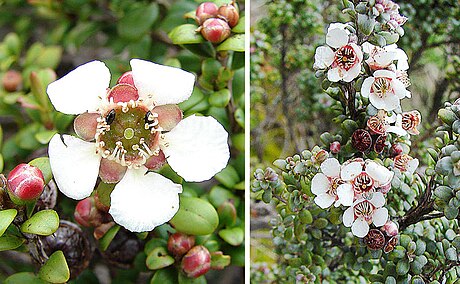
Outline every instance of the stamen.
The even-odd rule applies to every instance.
[[[392,91],[390,80],[390,79],[382,77],[377,77],[379,78],[376,78],[372,86],[372,90],[378,97],[383,98],[386,94],[387,93]]]

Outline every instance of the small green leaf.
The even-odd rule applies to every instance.
[[[47,282],[41,279],[36,275],[31,272],[21,272],[12,275],[5,279],[5,284],[22,284],[26,283],[37,284],[47,284]]]
[[[17,210],[15,209],[8,209],[6,210],[0,211],[0,237],[1,237],[9,226],[13,221],[17,214]]]
[[[197,26],[193,24],[185,24],[177,27],[172,30],[168,35],[174,44],[188,44],[201,43],[205,41],[199,32],[197,32],[198,26]]]
[[[243,242],[244,238],[244,230],[238,227],[234,227],[236,228],[224,229],[219,231],[219,236],[225,241],[231,245],[236,246],[240,245]]]
[[[59,250],[53,253],[39,271],[39,277],[44,280],[53,283],[64,283],[68,281],[70,277],[70,272],[63,252]]]
[[[30,165],[34,166],[40,169],[42,173],[45,180],[45,184],[48,184],[52,178],[53,177],[50,164],[49,159],[48,157],[39,157],[41,158],[37,158],[29,162],[29,166]]]
[[[21,246],[25,241],[24,239],[14,236],[7,235],[5,236],[0,237],[0,251],[13,250]]]
[[[228,255],[222,255],[224,254],[220,251],[216,251],[218,252],[212,252],[211,255],[211,269],[216,270],[220,270],[224,268],[229,265],[230,265],[231,261],[231,257]]]
[[[398,262],[396,266],[396,271],[398,275],[407,275],[408,272],[410,268],[409,263],[410,262],[406,259],[398,261]]]
[[[166,247],[167,245],[167,241],[163,239],[159,238],[153,238],[147,242],[144,247],[144,253],[147,255],[149,255],[151,251],[157,247],[161,247],[159,246]]]
[[[205,276],[203,275],[197,278],[189,278],[184,275],[185,274],[179,273],[178,278],[178,283],[181,284],[206,284],[207,282]]]
[[[218,215],[214,207],[208,202],[202,199],[193,197],[184,197],[180,196],[180,206],[179,210],[170,222],[179,232],[194,235],[204,235],[211,234],[217,227],[219,223]]]
[[[234,114],[234,117],[237,123],[243,128],[245,127],[245,114],[243,109],[241,108],[237,108]]]
[[[150,282],[150,284],[160,284],[171,283],[175,283],[177,280],[178,275],[177,274],[176,269],[172,268],[164,268],[166,269],[157,270],[153,276]]]
[[[157,3],[153,3],[147,6],[142,5],[137,7],[131,11],[127,12],[125,16],[121,18],[117,25],[117,30],[120,36],[128,40],[134,41],[142,38],[146,33],[150,31],[151,27],[158,17],[159,13],[159,8]]]
[[[52,210],[44,210],[36,213],[29,219],[24,222],[20,228],[22,232],[27,233],[40,235],[47,236],[52,234],[58,229],[59,225],[59,217],[56,211]]]
[[[120,228],[120,226],[118,225],[114,225],[114,226],[110,228],[107,232],[99,241],[99,245],[101,250],[104,251],[108,248],[113,239],[114,239]]]
[[[235,33],[243,33],[241,34],[245,33],[245,18],[244,16],[240,18],[237,25],[233,27],[232,32]]]
[[[236,34],[227,39],[217,47],[217,51],[226,51],[230,50],[234,51],[243,52],[245,51],[245,39],[244,34]]]
[[[175,261],[173,257],[169,255],[167,249],[164,247],[157,247],[151,251],[147,257],[145,262],[147,267],[152,270],[156,270],[164,268],[174,264]]]
[[[228,103],[229,103],[231,98],[231,94],[229,90],[227,89],[223,89],[213,93],[209,96],[209,102],[212,106],[219,107],[226,107]]]
[[[232,189],[240,180],[238,173],[233,166],[229,165],[217,174],[215,176],[216,179],[229,189]]]
[[[36,140],[42,144],[48,144],[51,139],[57,132],[56,130],[45,130],[47,131],[42,131],[35,134],[35,136]]]

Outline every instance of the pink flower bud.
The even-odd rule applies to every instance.
[[[341,147],[340,142],[336,141],[335,141],[330,144],[330,149],[331,153],[336,154],[339,152]]]
[[[210,18],[205,21],[202,25],[201,33],[204,38],[209,41],[213,43],[219,43],[223,41],[229,37],[231,33],[231,29],[230,28],[226,21],[216,18]]]
[[[191,236],[181,233],[178,232],[171,235],[170,236],[168,240],[167,247],[169,251],[170,252],[175,256],[180,257],[187,253],[194,245],[195,243],[195,236]]]
[[[239,13],[237,8],[235,5],[237,4],[226,4],[222,6],[221,6],[218,11],[218,16],[223,19],[227,21],[230,27],[232,27],[232,28],[238,24],[239,18]]]
[[[215,3],[211,2],[204,2],[200,4],[196,10],[196,20],[199,25],[202,25],[207,19],[212,18],[217,16],[218,11],[218,7]]]
[[[393,157],[395,157],[402,154],[403,150],[403,148],[401,144],[393,144],[390,149],[390,155]]]
[[[210,270],[211,262],[211,255],[206,247],[199,245],[201,246],[196,246],[191,249],[183,258],[181,263],[181,267],[186,276],[190,278],[196,278],[206,273]]]
[[[22,84],[22,78],[21,74],[17,71],[13,70],[8,70],[4,75],[2,79],[3,88],[8,92],[14,92],[20,89],[20,88]]]
[[[381,229],[384,232],[389,236],[394,236],[398,235],[399,232],[398,227],[396,223],[392,221],[387,221]]]
[[[132,72],[133,71],[128,71],[128,72],[123,73],[117,81],[117,84],[127,84],[135,87]]]
[[[74,215],[76,222],[83,226],[88,227],[97,227],[103,223],[103,213],[98,210],[96,206],[96,202],[94,197],[87,197],[77,203],[75,210]]]
[[[13,201],[17,201],[21,203],[25,201],[31,201],[36,199],[42,194],[45,184],[44,178],[42,173],[40,169],[36,167],[32,166],[28,164],[18,164],[9,174],[7,180],[7,186],[9,194]]]

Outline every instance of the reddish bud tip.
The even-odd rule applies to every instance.
[[[195,243],[195,238],[194,236],[190,236],[182,233],[174,233],[169,237],[167,245],[168,250],[175,256],[180,257],[187,253],[194,245]]]
[[[135,87],[133,78],[132,71],[128,71],[121,75],[117,82],[117,84],[127,84]]]
[[[10,70],[5,73],[2,79],[3,88],[7,91],[10,92],[14,92],[20,89],[22,85],[22,76],[19,72],[14,70]]]
[[[196,10],[196,20],[199,25],[202,25],[207,19],[212,18],[217,16],[218,11],[218,7],[215,3],[211,2],[204,2],[200,4]]]
[[[206,273],[210,270],[211,264],[211,255],[206,247],[199,245],[201,246],[196,246],[191,249],[183,258],[181,263],[181,267],[186,276],[190,278],[196,278]]]
[[[204,38],[209,41],[213,43],[219,43],[223,41],[229,37],[231,33],[231,30],[227,22],[221,19],[215,18],[210,18],[205,21],[202,26],[201,33]]]
[[[237,25],[239,20],[239,13],[237,7],[233,6],[236,4],[225,4],[219,8],[218,13],[219,17],[223,18],[224,19],[228,22],[229,26],[233,28],[233,27]]]
[[[394,236],[398,235],[399,231],[398,229],[398,225],[395,222],[391,221],[387,221],[381,229],[382,231],[386,233],[386,235],[391,237]]]
[[[83,226],[88,227],[94,227],[98,226],[102,224],[103,218],[103,213],[98,210],[96,206],[96,202],[94,197],[88,197],[78,202],[75,210],[74,215],[76,222]]]
[[[7,180],[7,185],[8,191],[13,200],[22,201],[29,201],[37,199],[42,193],[45,185],[44,177],[40,169],[36,167],[32,166],[28,164],[18,164],[9,174]]]
[[[330,149],[331,153],[336,154],[340,151],[341,146],[340,142],[336,141],[335,141],[330,144]]]

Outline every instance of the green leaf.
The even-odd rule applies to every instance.
[[[117,31],[121,37],[131,41],[135,41],[140,39],[150,30],[153,23],[157,20],[159,13],[159,8],[157,3],[152,3],[147,6],[142,5],[128,12],[127,12],[125,16],[121,18],[117,25]]]
[[[50,164],[49,159],[48,157],[39,157],[41,158],[37,158],[29,162],[29,166],[30,165],[34,166],[40,169],[42,173],[45,180],[45,184],[48,184],[52,178],[53,177]]]
[[[26,283],[35,284],[47,284],[47,282],[41,279],[36,275],[31,272],[21,272],[12,275],[5,279],[5,284],[22,284]]]
[[[217,51],[227,51],[231,50],[233,51],[244,52],[245,50],[245,39],[244,34],[237,34],[232,36],[227,39],[217,47]]]
[[[232,189],[240,180],[238,173],[233,166],[229,165],[217,174],[215,176],[216,179],[226,187],[230,189]]]
[[[39,271],[39,277],[44,280],[53,283],[64,283],[68,281],[70,277],[70,272],[63,252],[59,250],[53,253]]]
[[[245,114],[243,109],[241,108],[237,108],[234,114],[235,119],[238,124],[243,128],[245,127]]]
[[[237,197],[229,190],[218,185],[213,187],[209,193],[209,197],[208,198],[212,205],[217,208],[223,204],[225,202],[231,200],[235,202],[235,206],[239,206],[239,202],[237,202]]]
[[[17,214],[17,210],[15,209],[8,209],[6,210],[0,211],[0,237],[2,236],[9,226],[13,221]]]
[[[150,282],[150,284],[158,284],[175,283],[177,280],[178,275],[177,274],[176,269],[172,268],[167,268],[165,269],[157,270],[153,276]]]
[[[199,27],[193,24],[185,24],[177,27],[172,30],[168,35],[174,44],[193,44],[200,43],[204,42],[204,40],[200,33],[196,31]]]
[[[21,231],[25,233],[35,234],[40,235],[47,236],[52,234],[58,229],[59,225],[59,217],[56,211],[52,210],[44,210],[36,213],[29,219],[24,222],[21,226]]]
[[[398,261],[398,262],[396,266],[396,271],[398,275],[407,275],[408,272],[410,268],[409,265],[409,261],[406,259]]]
[[[62,48],[59,46],[49,46],[45,48],[44,48],[42,52],[39,55],[34,62],[34,65],[41,68],[48,68],[55,69],[61,60],[62,52]]]
[[[46,145],[47,144],[48,144],[51,139],[57,132],[56,130],[47,130],[36,133],[35,136],[36,140],[42,144]]]
[[[240,18],[237,25],[233,27],[232,32],[235,33],[241,33],[241,34],[245,33],[245,18],[244,16]]]
[[[222,269],[231,264],[231,257],[228,255],[222,255],[224,254],[220,251],[215,252],[211,253],[211,269],[215,270],[218,269]]]
[[[108,248],[113,239],[114,239],[120,228],[120,226],[118,225],[114,225],[114,226],[110,228],[107,232],[99,241],[99,245],[101,250],[104,251]]]
[[[174,264],[175,261],[173,257],[169,255],[167,249],[164,247],[157,247],[151,251],[147,257],[145,262],[147,267],[152,270],[156,270],[164,268]]]
[[[167,246],[167,241],[163,239],[159,238],[152,238],[152,239],[148,241],[145,245],[144,249],[144,253],[147,255],[149,255],[152,250],[160,246],[165,247]]]
[[[115,184],[109,184],[102,182],[100,182],[96,190],[99,198],[99,201],[104,205],[110,207],[110,195],[113,190],[114,190]]]
[[[189,278],[184,275],[185,274],[179,273],[178,278],[178,283],[181,284],[206,284],[207,282],[205,276],[203,275],[197,278]]]
[[[236,228],[224,229],[219,231],[219,236],[225,241],[231,245],[236,246],[238,246],[243,242],[244,238],[244,230],[238,227],[234,227]]]
[[[231,94],[229,90],[227,89],[223,89],[213,93],[209,96],[209,102],[212,106],[219,107],[226,107],[228,103],[229,103],[231,98]]]
[[[25,241],[24,239],[14,236],[13,236],[7,235],[9,236],[4,236],[0,237],[0,251],[13,250],[21,246]]]
[[[218,215],[214,207],[208,202],[199,198],[191,197],[184,197],[180,196],[180,206],[179,210],[170,222],[179,232],[194,235],[204,235],[211,234],[217,228],[219,221]]]

